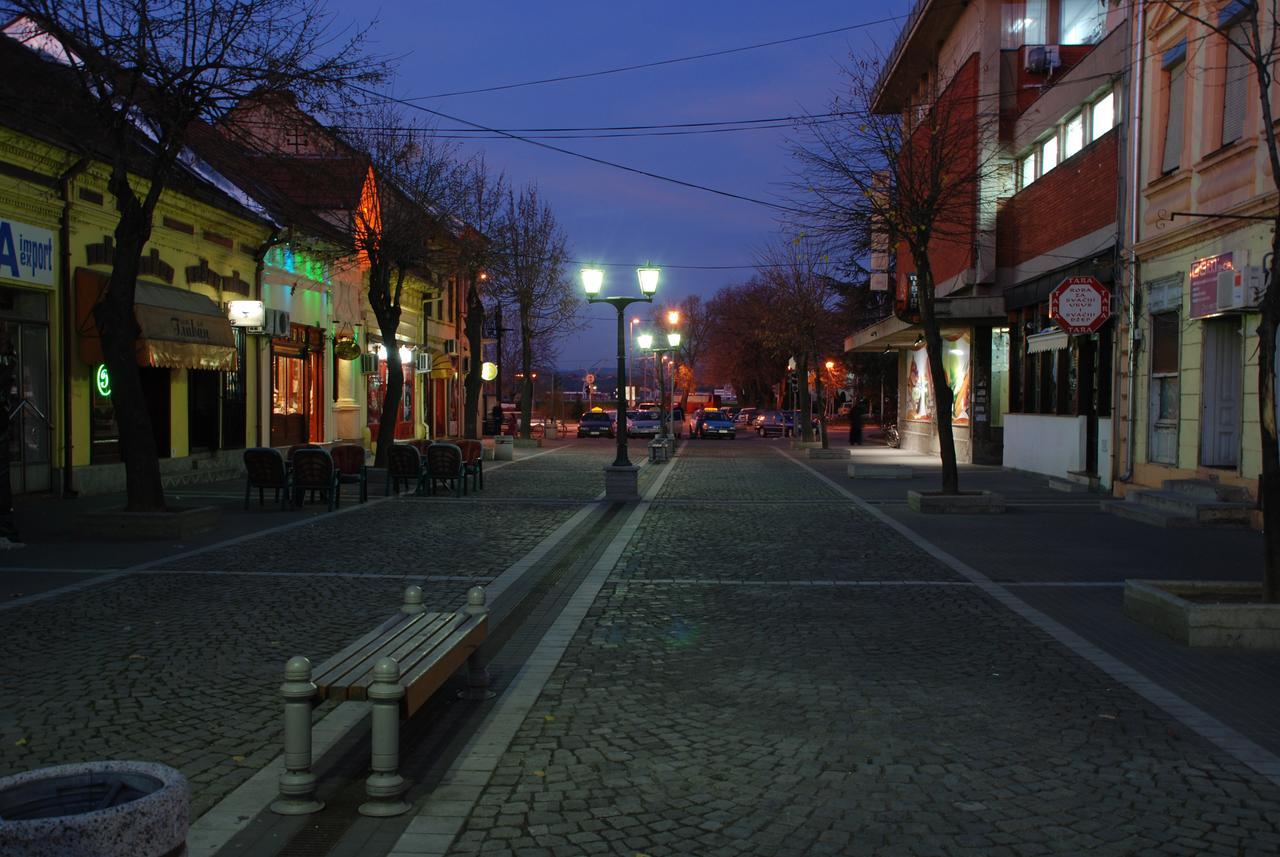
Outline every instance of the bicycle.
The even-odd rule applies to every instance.
[[[886,445],[891,448],[899,448],[901,443],[900,433],[898,427],[896,414],[891,415],[885,414],[881,419],[882,424],[881,429]]]

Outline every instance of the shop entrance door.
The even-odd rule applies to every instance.
[[[1204,321],[1203,370],[1201,414],[1200,464],[1208,467],[1237,468],[1239,463],[1241,406],[1242,402],[1242,346],[1241,325],[1238,317]]]
[[[51,448],[49,346],[47,325],[22,323],[14,321],[0,321],[0,326],[15,352],[14,388],[10,390],[9,425],[10,486],[14,494],[49,491],[52,483]]]

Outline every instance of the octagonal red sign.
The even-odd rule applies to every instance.
[[[1050,318],[1055,321],[1062,330],[1071,335],[1095,333],[1110,317],[1110,292],[1093,276],[1066,277],[1050,294]]]

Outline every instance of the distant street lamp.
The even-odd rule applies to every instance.
[[[617,311],[618,379],[617,404],[617,452],[614,464],[606,468],[606,498],[617,500],[638,500],[638,469],[629,462],[627,451],[626,415],[627,405],[627,331],[625,323],[625,310],[630,304],[641,302],[651,303],[658,287],[660,269],[648,266],[636,269],[642,297],[618,296],[599,297],[604,279],[604,271],[593,268],[584,268],[581,272],[583,287],[589,303],[607,303]]]
[[[674,353],[678,348],[682,338],[679,331],[671,331],[666,334],[667,347],[650,348],[653,344],[653,336],[649,334],[642,334],[636,339],[642,349],[651,350],[655,360],[655,372],[659,390],[659,403],[664,439],[670,436],[670,414],[674,404],[674,361],[672,365],[671,394],[671,404],[667,403],[667,385],[663,377],[663,367],[665,363],[665,355]],[[672,314],[668,313],[669,320]]]

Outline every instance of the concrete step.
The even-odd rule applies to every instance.
[[[1247,489],[1241,486],[1227,485],[1209,480],[1197,479],[1174,479],[1162,481],[1162,487],[1164,491],[1188,495],[1209,501],[1240,503],[1251,503],[1251,498]]]
[[[1208,525],[1223,524],[1248,524],[1252,509],[1252,504],[1201,499],[1198,495],[1180,491],[1162,490],[1139,490],[1127,492],[1125,501],[1156,508],[1165,511],[1190,517],[1200,524]]]
[[[1088,493],[1091,489],[1088,484],[1082,484],[1069,478],[1052,476],[1048,478],[1048,488],[1055,490],[1070,493]]]
[[[1123,500],[1104,500],[1099,503],[1102,511],[1128,519],[1163,528],[1186,527],[1198,526],[1196,519],[1189,515],[1174,513],[1136,502],[1127,502]]]
[[[1066,476],[1067,480],[1077,484],[1085,486],[1089,491],[1097,491],[1100,486],[1100,479],[1097,474],[1086,471],[1069,471]]]

